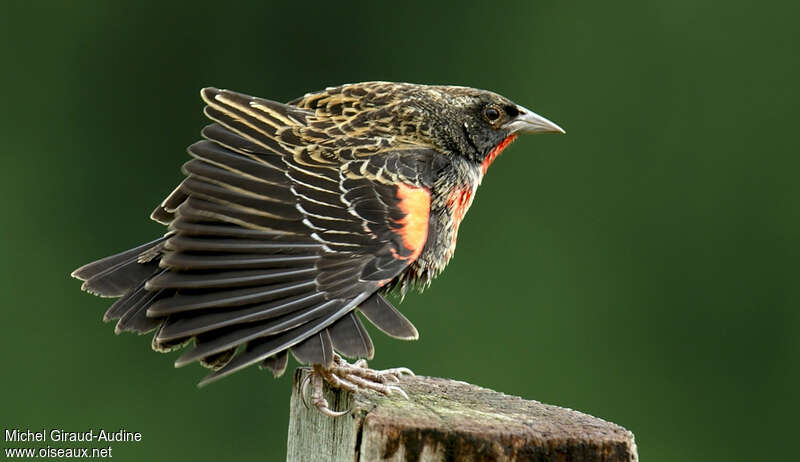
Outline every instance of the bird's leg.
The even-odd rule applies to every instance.
[[[365,390],[372,390],[387,396],[395,392],[408,399],[408,395],[397,385],[400,381],[400,376],[405,374],[414,375],[409,368],[395,368],[384,370],[374,370],[367,367],[366,361],[362,359],[350,364],[338,355],[334,354],[332,366],[326,368],[316,363],[303,384],[302,393],[305,398],[307,385],[310,380],[312,389],[310,394],[311,402],[320,412],[331,417],[337,417],[345,414],[350,411],[334,411],[330,409],[328,403],[323,394],[323,380],[328,382],[332,387],[346,390],[355,393]]]

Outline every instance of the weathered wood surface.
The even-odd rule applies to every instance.
[[[503,394],[463,382],[427,377],[403,377],[402,385],[410,400],[398,395],[387,397],[369,391],[355,396],[343,391],[326,389],[326,397],[334,410],[353,409],[349,415],[332,419],[304,406],[299,387],[308,369],[298,369],[295,373],[289,427],[287,461],[296,462],[346,461],[351,462],[382,461],[424,462],[439,461],[603,461],[638,461],[638,456],[633,434],[620,426],[579,412]]]

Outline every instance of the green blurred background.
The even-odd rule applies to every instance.
[[[198,139],[204,121],[198,89],[209,84],[282,101],[334,84],[374,79],[464,85],[494,90],[562,124],[568,135],[531,137],[517,141],[490,170],[461,232],[457,255],[447,271],[424,295],[410,295],[400,307],[422,332],[419,342],[402,343],[375,332],[376,367],[407,365],[420,374],[453,378],[600,416],[633,430],[645,461],[790,459],[797,432],[800,315],[797,277],[800,235],[798,121],[800,69],[796,2],[696,1],[550,1],[358,4],[282,2],[3,2],[0,11],[2,181],[0,231],[3,374],[1,423],[3,428],[126,429],[143,433],[142,443],[113,444],[115,460],[283,460],[291,378],[275,379],[254,367],[202,390],[194,385],[206,372],[198,366],[174,370],[173,358],[150,352],[149,338],[115,334],[100,318],[110,301],[88,296],[68,274],[77,266],[158,236],[163,229],[146,217],[180,179],[185,147]]]

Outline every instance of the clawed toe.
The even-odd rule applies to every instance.
[[[313,400],[312,403],[316,408],[319,412],[330,417],[339,417],[349,413],[351,410],[338,411],[334,411],[330,409],[328,403],[326,399],[323,398],[319,400]]]
[[[311,404],[321,413],[330,417],[339,417],[350,412],[350,410],[336,411],[330,409],[328,401],[324,397],[323,376],[314,369],[303,380],[301,388],[301,396],[304,404],[308,409],[309,405],[306,399],[307,393],[307,388],[310,381],[312,388],[310,396]]]
[[[320,365],[315,365],[309,375],[304,379],[301,389],[304,404],[308,407],[307,396],[307,386],[311,383],[311,403],[322,414],[332,417],[339,417],[351,411],[334,411],[330,409],[328,403],[323,394],[323,380],[328,382],[332,387],[346,390],[355,393],[365,390],[371,390],[387,396],[396,393],[409,400],[407,393],[398,385],[403,375],[415,376],[410,369],[403,367],[379,371],[368,368],[365,360],[361,359],[352,364],[346,361],[338,355],[334,355],[333,365],[327,368]]]

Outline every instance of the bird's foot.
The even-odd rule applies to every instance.
[[[312,404],[321,413],[331,417],[339,417],[351,411],[332,411],[323,393],[323,381],[327,381],[332,387],[346,390],[355,393],[365,390],[372,390],[387,396],[396,392],[408,400],[408,395],[398,385],[402,375],[414,375],[410,369],[402,367],[383,370],[377,370],[369,369],[365,360],[361,359],[352,364],[346,361],[338,355],[334,354],[333,359],[333,364],[327,368],[315,364],[303,383],[301,389],[302,396],[305,404],[306,389],[310,381],[311,387],[310,399]]]

